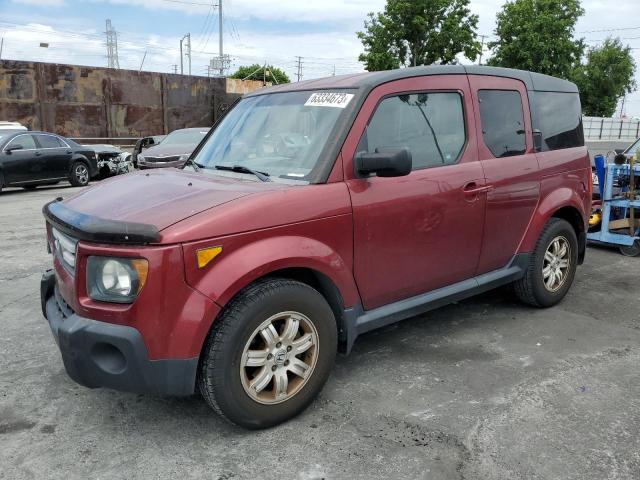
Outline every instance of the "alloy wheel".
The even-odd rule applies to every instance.
[[[316,328],[309,318],[298,312],[280,312],[270,317],[254,330],[245,346],[241,359],[240,374],[244,390],[254,400],[263,404],[276,404],[288,400],[300,391],[311,377],[317,361],[319,352],[318,335]]]
[[[556,236],[550,243],[546,251],[544,256],[542,272],[543,276],[543,281],[546,289],[551,292],[556,292],[564,285],[567,279],[571,264],[571,246],[568,240],[563,236]]]
[[[89,178],[88,170],[86,166],[82,164],[80,164],[75,167],[75,176],[78,182],[82,184],[84,184],[88,183]]]

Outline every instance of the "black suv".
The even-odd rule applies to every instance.
[[[73,186],[84,186],[88,184],[90,179],[99,174],[95,152],[79,145],[69,139],[51,133],[26,131],[14,132],[5,132],[0,129],[0,188],[13,186],[31,189],[39,185],[51,185],[67,179]]]

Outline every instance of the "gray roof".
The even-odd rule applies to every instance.
[[[529,90],[578,93],[576,85],[568,81],[546,75],[522,70],[502,68],[498,67],[453,65],[442,65],[440,66],[429,66],[411,67],[385,71],[360,73],[329,77],[279,85],[256,91],[246,96],[250,96],[289,91],[328,89],[338,89],[355,88],[369,90],[385,83],[399,79],[430,75],[481,75],[505,77],[521,80]]]

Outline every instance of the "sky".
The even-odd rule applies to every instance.
[[[217,0],[0,0],[0,37],[4,38],[1,58],[100,66],[106,66],[105,21],[109,18],[118,35],[119,63],[121,68],[168,72],[180,67],[179,42],[189,32],[192,40],[192,75],[206,75],[210,58],[218,53],[218,15]],[[382,10],[386,0],[222,0],[224,52],[232,58],[231,72],[241,65],[266,63],[283,68],[293,81],[297,78],[296,56],[302,56],[302,79],[364,71],[357,59],[363,48],[355,33],[363,28],[363,22],[368,12]],[[596,46],[609,35],[620,37],[624,43],[630,45],[639,68],[636,79],[640,85],[640,2],[636,0],[616,0],[614,9],[610,1],[583,0],[584,16],[577,22],[576,35],[585,39],[588,45]],[[470,9],[479,16],[478,32],[490,40],[495,27],[495,17],[505,0],[471,0]],[[640,91],[626,97],[624,110],[627,116],[640,117]],[[184,57],[185,74],[189,60]],[[48,48],[40,47],[40,43],[49,43]],[[461,63],[472,63],[463,58]],[[615,115],[620,115],[621,105]]]

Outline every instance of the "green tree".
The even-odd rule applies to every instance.
[[[264,65],[254,64],[252,65],[239,67],[237,71],[230,76],[230,78],[263,81],[274,83],[274,84],[289,83],[290,79],[284,71],[276,67],[269,65],[266,66],[266,72]]]
[[[365,51],[358,59],[365,63],[368,71],[391,69],[406,66],[455,63],[457,54],[463,53],[472,62],[480,52],[480,44],[476,38],[478,16],[471,13],[468,0],[388,0],[384,11],[379,13],[370,13],[364,24],[364,31],[357,32],[358,38],[362,41]]]
[[[579,86],[583,111],[586,115],[610,117],[614,114],[618,100],[624,95],[632,92],[636,89],[637,85],[634,79],[636,68],[630,46],[624,46],[619,39],[608,38],[599,46],[590,48],[586,55],[586,62],[578,67],[572,79]]]
[[[570,78],[573,71],[579,63],[584,50],[583,41],[574,39],[573,35],[576,22],[584,12],[579,0],[513,0],[506,3],[497,15],[497,22],[495,33],[497,40],[488,43],[488,47],[493,49],[493,57],[488,60],[489,65],[528,70],[564,78]]]

